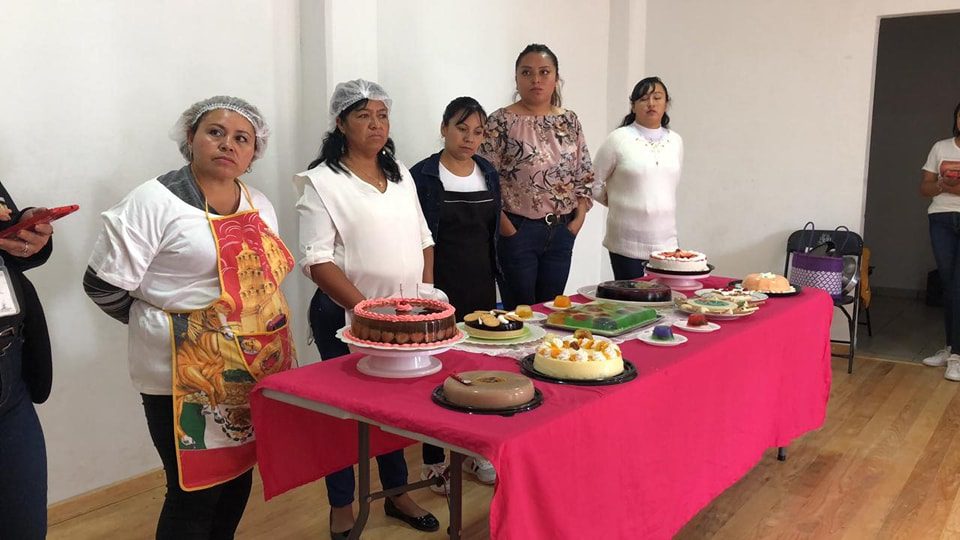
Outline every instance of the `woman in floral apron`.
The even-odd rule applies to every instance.
[[[129,367],[134,386],[141,393],[149,431],[163,463],[168,488],[157,530],[157,538],[232,538],[249,496],[255,452],[248,400],[249,389],[264,376],[294,367],[296,363],[287,304],[279,286],[294,264],[291,255],[277,234],[277,219],[272,205],[264,195],[238,179],[264,151],[269,131],[258,109],[240,99],[221,95],[193,104],[179,119],[174,134],[188,165],[145,182],[103,215],[104,226],[95,245],[84,280],[86,293],[109,315],[129,325]]]

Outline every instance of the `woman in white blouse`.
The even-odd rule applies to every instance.
[[[670,102],[669,92],[659,77],[648,77],[638,82],[630,96],[631,110],[619,127],[609,135],[597,153],[594,163],[595,179],[593,195],[596,200],[609,208],[604,244],[609,251],[615,279],[631,279],[643,276],[645,267],[651,253],[677,249],[676,212],[676,192],[680,177],[683,157],[683,143],[680,135],[668,128],[670,119],[666,111]]]
[[[297,175],[294,180],[299,196],[300,247],[304,256],[300,266],[318,287],[310,306],[310,324],[321,358],[325,360],[348,354],[347,346],[335,337],[335,332],[346,324],[346,314],[359,302],[367,298],[391,296],[403,289],[409,294],[416,292],[419,284],[433,282],[433,240],[419,205],[415,184],[408,170],[394,159],[394,145],[389,136],[389,113],[392,101],[380,85],[360,79],[338,84],[330,103],[331,130],[325,137],[318,157],[306,172]],[[354,523],[352,508],[355,482],[352,466],[325,477],[331,510],[330,525],[331,538],[346,538]],[[424,531],[438,531],[439,522],[405,493],[385,500],[385,513]],[[402,450],[377,457],[383,488],[389,489],[407,484],[407,469]]]

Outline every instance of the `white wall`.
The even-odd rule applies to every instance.
[[[466,95],[476,98],[489,113],[514,101],[514,63],[519,52],[529,43],[545,43],[558,55],[560,76],[563,80],[563,106],[576,112],[583,126],[589,149],[594,153],[610,129],[608,90],[611,3],[625,24],[630,16],[642,19],[643,12],[619,0],[612,3],[544,0],[519,2],[498,0],[469,4],[423,0],[398,2],[386,0],[379,2],[378,63],[379,80],[392,95],[394,107],[391,117],[391,131],[401,159],[409,166],[442,148],[439,130],[443,109],[455,97]],[[571,293],[580,285],[598,282],[602,272],[610,274],[607,256],[601,245],[605,212],[599,205],[590,214],[576,242],[568,289]],[[625,102],[632,84],[616,79],[619,102]],[[637,55],[618,55],[620,61],[636,61]],[[627,51],[626,45],[617,45],[617,51]],[[626,105],[620,105],[620,115],[626,114]],[[619,64],[613,71],[624,74]]]
[[[48,264],[30,272],[43,300],[52,333],[55,368],[54,387],[49,402],[39,408],[48,444],[51,503],[160,466],[148,436],[142,408],[127,375],[126,328],[99,312],[82,292],[81,277],[100,224],[98,213],[153,176],[181,166],[184,162],[167,134],[180,112],[193,102],[222,92],[243,97],[260,107],[275,130],[265,156],[244,179],[265,192],[279,210],[281,234],[293,247],[296,242],[291,175],[305,159],[290,142],[296,139],[298,111],[298,4],[292,1],[243,1],[138,3],[121,0],[77,3],[40,0],[32,2],[3,1],[0,11],[0,65],[4,87],[0,92],[0,177],[20,206],[78,203],[82,211],[56,224],[55,251]],[[305,313],[306,305],[295,295],[290,301],[296,313]]]
[[[663,76],[674,100],[671,124],[685,139],[685,168],[679,195],[679,232],[682,245],[707,252],[721,274],[736,276],[763,270],[782,270],[786,236],[811,219],[822,229],[842,224],[860,232],[862,223],[876,36],[879,16],[956,8],[956,0],[812,0],[805,2],[746,0],[719,3],[688,0],[648,0],[646,60],[647,72]]]

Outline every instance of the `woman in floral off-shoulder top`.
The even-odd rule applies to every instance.
[[[490,115],[485,125],[486,137],[479,153],[493,164],[500,174],[503,205],[500,228],[501,236],[498,246],[504,281],[501,285],[501,295],[505,308],[547,301],[564,292],[570,268],[574,241],[591,206],[592,166],[580,123],[575,113],[561,108],[557,56],[545,45],[531,44],[521,52],[515,63],[515,77],[519,101]]]

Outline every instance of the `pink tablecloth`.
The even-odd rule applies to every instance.
[[[490,510],[490,536],[497,539],[572,538],[669,538],[703,507],[752,468],[767,448],[785,445],[824,422],[831,378],[829,332],[833,306],[828,295],[809,288],[797,297],[770,299],[757,314],[735,321],[720,321],[722,329],[710,334],[688,334],[688,343],[665,349],[633,341],[622,344],[624,356],[638,367],[638,379],[618,386],[576,387],[534,381],[546,398],[541,408],[511,417],[467,415],[437,407],[429,396],[450,372],[478,369],[519,370],[514,360],[452,351],[442,355],[443,371],[421,379],[382,379],[365,376],[356,370],[357,354],[268,377],[254,392],[252,403],[265,496],[269,498],[356,462],[356,422],[337,419],[263,397],[261,389],[270,388],[334,406],[382,423],[439,439],[488,457],[499,474]],[[371,449],[376,454],[407,446],[412,441],[372,429]],[[726,282],[713,277],[706,285]]]

